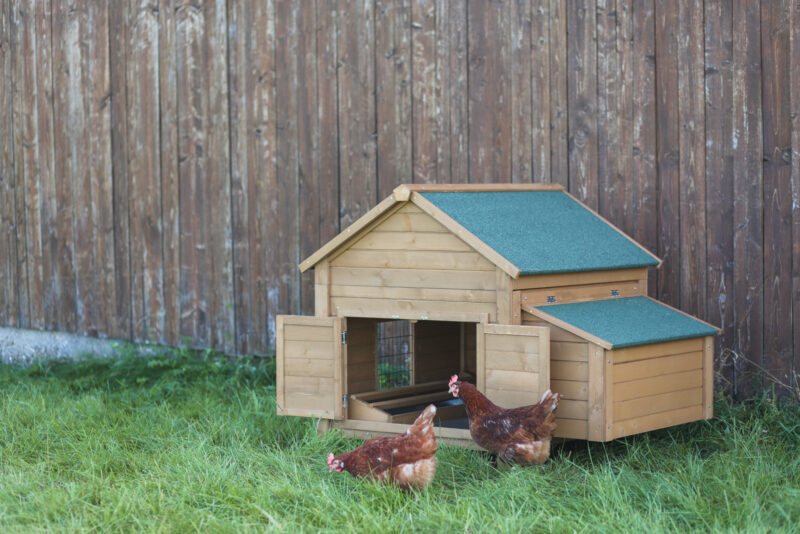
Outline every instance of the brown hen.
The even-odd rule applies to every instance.
[[[335,456],[331,453],[328,458],[329,470],[339,472],[346,471],[357,477],[367,477],[380,482],[394,484],[405,490],[413,489],[422,490],[432,482],[437,466],[437,461],[434,455],[437,449],[433,428],[433,419],[437,408],[431,403],[420,415],[406,433],[398,436],[374,438],[368,440],[358,448]]]
[[[468,416],[470,433],[474,441],[479,445],[507,462],[524,465],[543,464],[549,456],[550,451],[551,433],[556,428],[554,411],[557,407],[560,396],[548,389],[538,404],[509,409],[502,408],[494,404],[472,384],[459,381],[457,375],[452,375],[449,385],[449,390],[454,396],[462,399]]]

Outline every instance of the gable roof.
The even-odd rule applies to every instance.
[[[719,329],[689,315],[648,297],[639,296],[586,302],[545,305],[531,307],[523,306],[526,310],[541,318],[564,328],[584,338],[591,337],[593,341],[604,341],[600,345],[608,349],[613,349],[699,337],[712,336],[719,333]]]
[[[401,202],[411,201],[512,277],[523,275],[617,269],[660,265],[659,259],[569,194],[559,184],[414,184],[399,186],[390,196],[300,264],[300,270],[305,271],[369,226],[372,222]]]

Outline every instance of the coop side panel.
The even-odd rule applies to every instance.
[[[508,408],[538,403],[546,389],[550,386],[549,333],[547,329],[510,325],[478,324],[478,346],[477,385],[489,399],[501,406]]]
[[[330,260],[330,310],[338,315],[377,316],[417,319],[449,313],[450,317],[485,314],[491,322],[497,315],[496,294],[496,267],[436,221],[410,202],[384,220],[345,250]]]
[[[550,389],[562,395],[556,414],[557,426],[553,436],[576,439],[597,439],[589,436],[590,363],[589,359],[590,343],[558,327],[545,322],[527,313],[523,313],[523,325],[541,326],[550,327]]]
[[[704,402],[706,398],[704,386],[707,377],[704,373],[704,363],[708,360],[704,337],[606,351],[614,366],[611,373],[612,395],[612,408],[609,412],[614,438],[698,420],[704,418]]]
[[[341,344],[336,342],[341,330],[341,320],[337,318],[323,317],[277,316],[276,321],[277,338],[276,349],[276,367],[277,413],[281,415],[313,416],[330,419],[341,417],[341,403],[340,396],[342,375],[341,362]]]

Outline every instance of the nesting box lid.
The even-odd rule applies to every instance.
[[[300,264],[300,270],[305,271],[352,239],[369,231],[370,224],[401,202],[412,202],[512,277],[529,275],[634,268],[660,265],[661,260],[572,196],[557,184],[413,184],[398,187],[391,195]]]
[[[718,328],[667,305],[647,297],[629,297],[613,299],[563,304],[543,305],[524,309],[535,315],[584,337],[590,336],[601,341],[600,345],[607,349],[613,349],[715,335],[719,333]]]

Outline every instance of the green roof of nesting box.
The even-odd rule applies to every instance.
[[[301,263],[300,270],[306,271],[339,248],[348,246],[356,238],[370,231],[371,225],[401,203],[413,203],[513,278],[523,275],[532,275],[634,268],[661,265],[658,258],[568,193],[559,184],[411,184],[400,186],[388,197]]]
[[[630,297],[606,300],[537,306],[534,310],[530,310],[546,320],[555,319],[605,341],[613,349],[692,338],[716,335],[720,332],[717,328],[657,301],[646,297]]]
[[[659,265],[658,259],[564,191],[480,191],[476,192],[423,192],[423,196],[518,268],[523,275],[588,271],[633,268]]]

